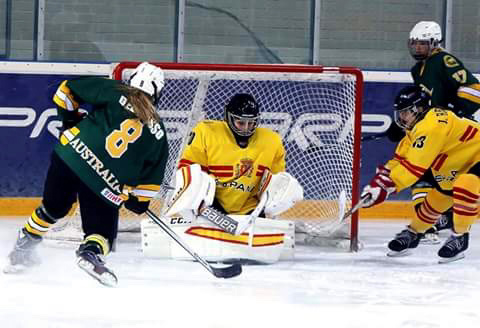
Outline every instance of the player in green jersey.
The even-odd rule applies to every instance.
[[[52,154],[43,194],[42,203],[32,214],[21,230],[13,250],[9,255],[9,263],[4,272],[18,272],[38,262],[33,250],[53,223],[67,215],[78,197],[85,239],[77,250],[77,263],[84,270],[105,285],[116,285],[117,279],[113,272],[105,266],[104,256],[109,253],[117,234],[119,207],[123,205],[139,215],[148,209],[149,201],[158,191],[162,182],[168,155],[168,147],[165,129],[156,111],[156,105],[164,84],[164,74],[160,68],[145,62],[136,68],[127,84],[107,78],[87,77],[62,82],[53,99],[57,106],[59,114],[63,121],[64,130]],[[79,111],[79,104],[91,104],[93,108],[86,116]]]

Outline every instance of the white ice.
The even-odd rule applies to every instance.
[[[119,277],[119,285],[115,288],[104,287],[76,267],[73,247],[54,248],[44,245],[38,248],[44,262],[32,271],[17,275],[0,274],[0,328],[31,328],[72,328],[209,327],[215,328],[256,327],[278,328],[283,327],[379,327],[384,328],[407,327],[431,328],[436,327],[478,327],[480,322],[480,231],[474,226],[465,259],[447,264],[437,264],[436,251],[440,245],[420,245],[410,257],[390,258],[385,256],[387,242],[405,226],[406,222],[361,221],[361,237],[366,247],[358,253],[332,253],[309,247],[297,247],[296,260],[265,266],[245,266],[242,275],[233,279],[223,280],[213,277],[198,263],[143,258],[138,244],[120,244],[117,252],[108,257],[108,263]],[[0,220],[0,268],[4,266],[22,220]]]

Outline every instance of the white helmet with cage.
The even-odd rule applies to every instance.
[[[151,64],[147,62],[143,62],[137,66],[130,77],[128,83],[130,86],[141,90],[153,98],[155,104],[157,103],[165,83],[163,70],[161,68]]]
[[[413,58],[417,60],[423,60],[427,58],[431,53],[433,49],[438,48],[442,39],[442,33],[441,28],[439,24],[433,21],[420,21],[414,26],[410,32],[409,39],[408,43],[410,52]],[[428,46],[425,51],[415,48],[418,43]]]

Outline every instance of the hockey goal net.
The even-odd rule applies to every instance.
[[[158,109],[166,127],[170,153],[164,182],[166,186],[174,186],[174,174],[189,132],[198,121],[204,119],[223,119],[225,103],[236,93],[251,93],[261,107],[261,126],[270,128],[281,134],[286,151],[287,171],[297,178],[304,189],[305,199],[280,216],[285,219],[294,220],[300,241],[311,244],[330,245],[329,240],[344,240],[352,251],[358,249],[358,214],[354,213],[350,219],[340,225],[339,219],[350,206],[358,201],[361,121],[361,103],[363,80],[361,72],[357,68],[337,67],[275,65],[223,65],[167,63],[153,63],[164,69],[166,81]],[[139,62],[120,62],[111,74],[115,79],[126,80]],[[120,230],[138,230],[140,218],[121,209]],[[171,190],[165,186],[159,193],[156,200],[152,201],[150,208],[159,215]],[[78,214],[70,221],[79,223]]]

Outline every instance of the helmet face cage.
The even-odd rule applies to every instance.
[[[395,110],[394,115],[394,119],[396,124],[400,127],[405,130],[409,130],[412,129],[422,116],[421,113],[423,112],[423,108],[418,108],[417,106],[413,105],[412,106],[404,108],[400,110]],[[404,112],[405,113],[408,111],[413,113],[413,120],[410,122],[405,121],[402,117]]]
[[[232,132],[238,136],[245,137],[249,137],[254,134],[255,130],[259,124],[260,115],[259,112],[259,107],[254,98],[249,94],[235,94],[230,100],[225,109],[225,119]]]
[[[414,86],[410,86],[401,90],[397,96],[394,105],[394,119],[396,124],[400,127],[405,130],[409,130],[413,128],[418,121],[421,120],[428,110],[430,105],[430,100],[428,95],[422,90],[418,87]],[[407,112],[412,113],[412,118],[409,123],[403,118]]]
[[[423,60],[429,57],[434,49],[439,47],[442,40],[442,34],[440,26],[436,22],[430,21],[423,21],[416,24],[412,29],[409,36],[408,45],[409,51],[412,57],[416,60]],[[426,52],[417,52],[416,46],[417,42],[424,42],[428,47]]]
[[[259,121],[259,116],[254,117],[252,118],[248,118],[241,116],[233,114],[234,113],[227,112],[227,122],[230,128],[236,134],[240,136],[248,137],[252,135],[255,131],[258,125]],[[237,127],[237,124],[246,127],[246,129],[244,129]]]

